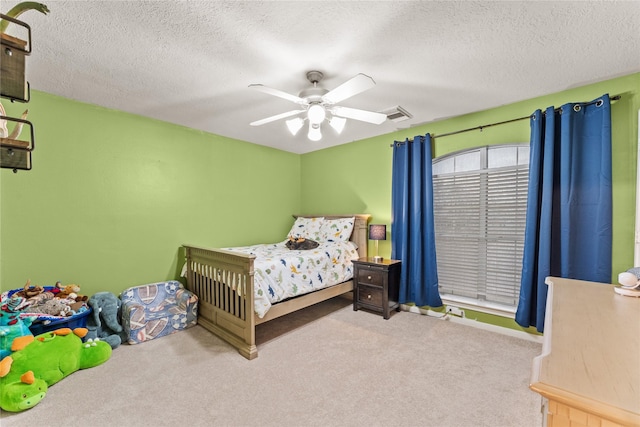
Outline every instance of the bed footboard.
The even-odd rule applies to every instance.
[[[255,344],[254,285],[254,270],[253,263],[256,256],[218,249],[209,249],[185,245],[187,262],[187,288],[199,297],[199,306],[198,323],[235,347],[247,359],[257,358],[257,348]]]

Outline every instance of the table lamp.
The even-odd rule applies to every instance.
[[[374,262],[381,262],[384,258],[378,255],[378,240],[386,240],[386,225],[380,224],[371,224],[369,227],[369,239],[375,241],[375,255],[373,258]]]

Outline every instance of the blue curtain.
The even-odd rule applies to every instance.
[[[428,133],[426,136],[416,136],[413,141],[395,142],[393,150],[392,181],[392,219],[391,230],[392,258],[401,260],[402,264],[399,288],[399,303],[413,302],[418,306],[440,307],[442,303],[438,289],[438,279],[436,261],[433,202],[432,159],[431,138]]]
[[[549,106],[544,113],[539,110],[534,113],[530,121],[531,128],[529,180],[522,276],[519,302],[516,314],[516,322],[524,327],[535,326],[538,331],[543,332],[547,294],[546,277],[551,276],[609,283],[611,279],[612,221],[612,203],[611,120],[609,95],[604,95],[593,102],[581,104],[565,104],[559,110]]]

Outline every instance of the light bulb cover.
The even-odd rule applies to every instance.
[[[309,139],[313,141],[317,141],[321,140],[322,136],[319,124],[316,124],[310,123],[309,128],[308,135],[308,139]]]
[[[319,124],[323,122],[326,117],[326,110],[322,105],[318,104],[313,104],[308,108],[307,113],[307,117],[311,124]]]
[[[297,117],[298,118],[291,119],[286,121],[286,123],[287,127],[291,134],[295,136],[300,130],[303,127],[304,123],[304,119]]]
[[[341,134],[345,126],[346,122],[346,118],[334,116],[330,119],[329,123],[332,128],[339,134]]]

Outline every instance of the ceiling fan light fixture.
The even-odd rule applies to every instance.
[[[375,81],[370,77],[361,73],[355,76],[330,91],[318,85],[324,74],[318,71],[309,71],[306,76],[312,86],[300,91],[298,96],[259,84],[250,84],[249,88],[293,102],[298,105],[298,109],[278,114],[259,120],[250,123],[251,126],[257,126],[283,119],[288,119],[286,123],[290,133],[295,136],[304,125],[305,121],[309,121],[308,138],[313,141],[320,141],[322,137],[321,126],[326,119],[337,134],[341,134],[346,124],[347,118],[373,124],[381,124],[389,119],[388,115],[381,112],[376,112],[341,106],[337,104],[375,86]]]
[[[326,110],[322,105],[318,104],[312,104],[307,111],[307,117],[311,124],[319,124],[323,122],[326,117]]]
[[[322,136],[319,124],[310,123],[309,128],[308,135],[308,139],[309,139],[313,141],[318,141],[322,139]]]
[[[288,129],[293,136],[295,136],[300,130],[303,127],[304,123],[304,119],[303,119],[299,117],[285,121]]]
[[[329,122],[330,126],[339,134],[342,132],[345,126],[346,122],[346,118],[339,117],[335,116],[333,116]]]

